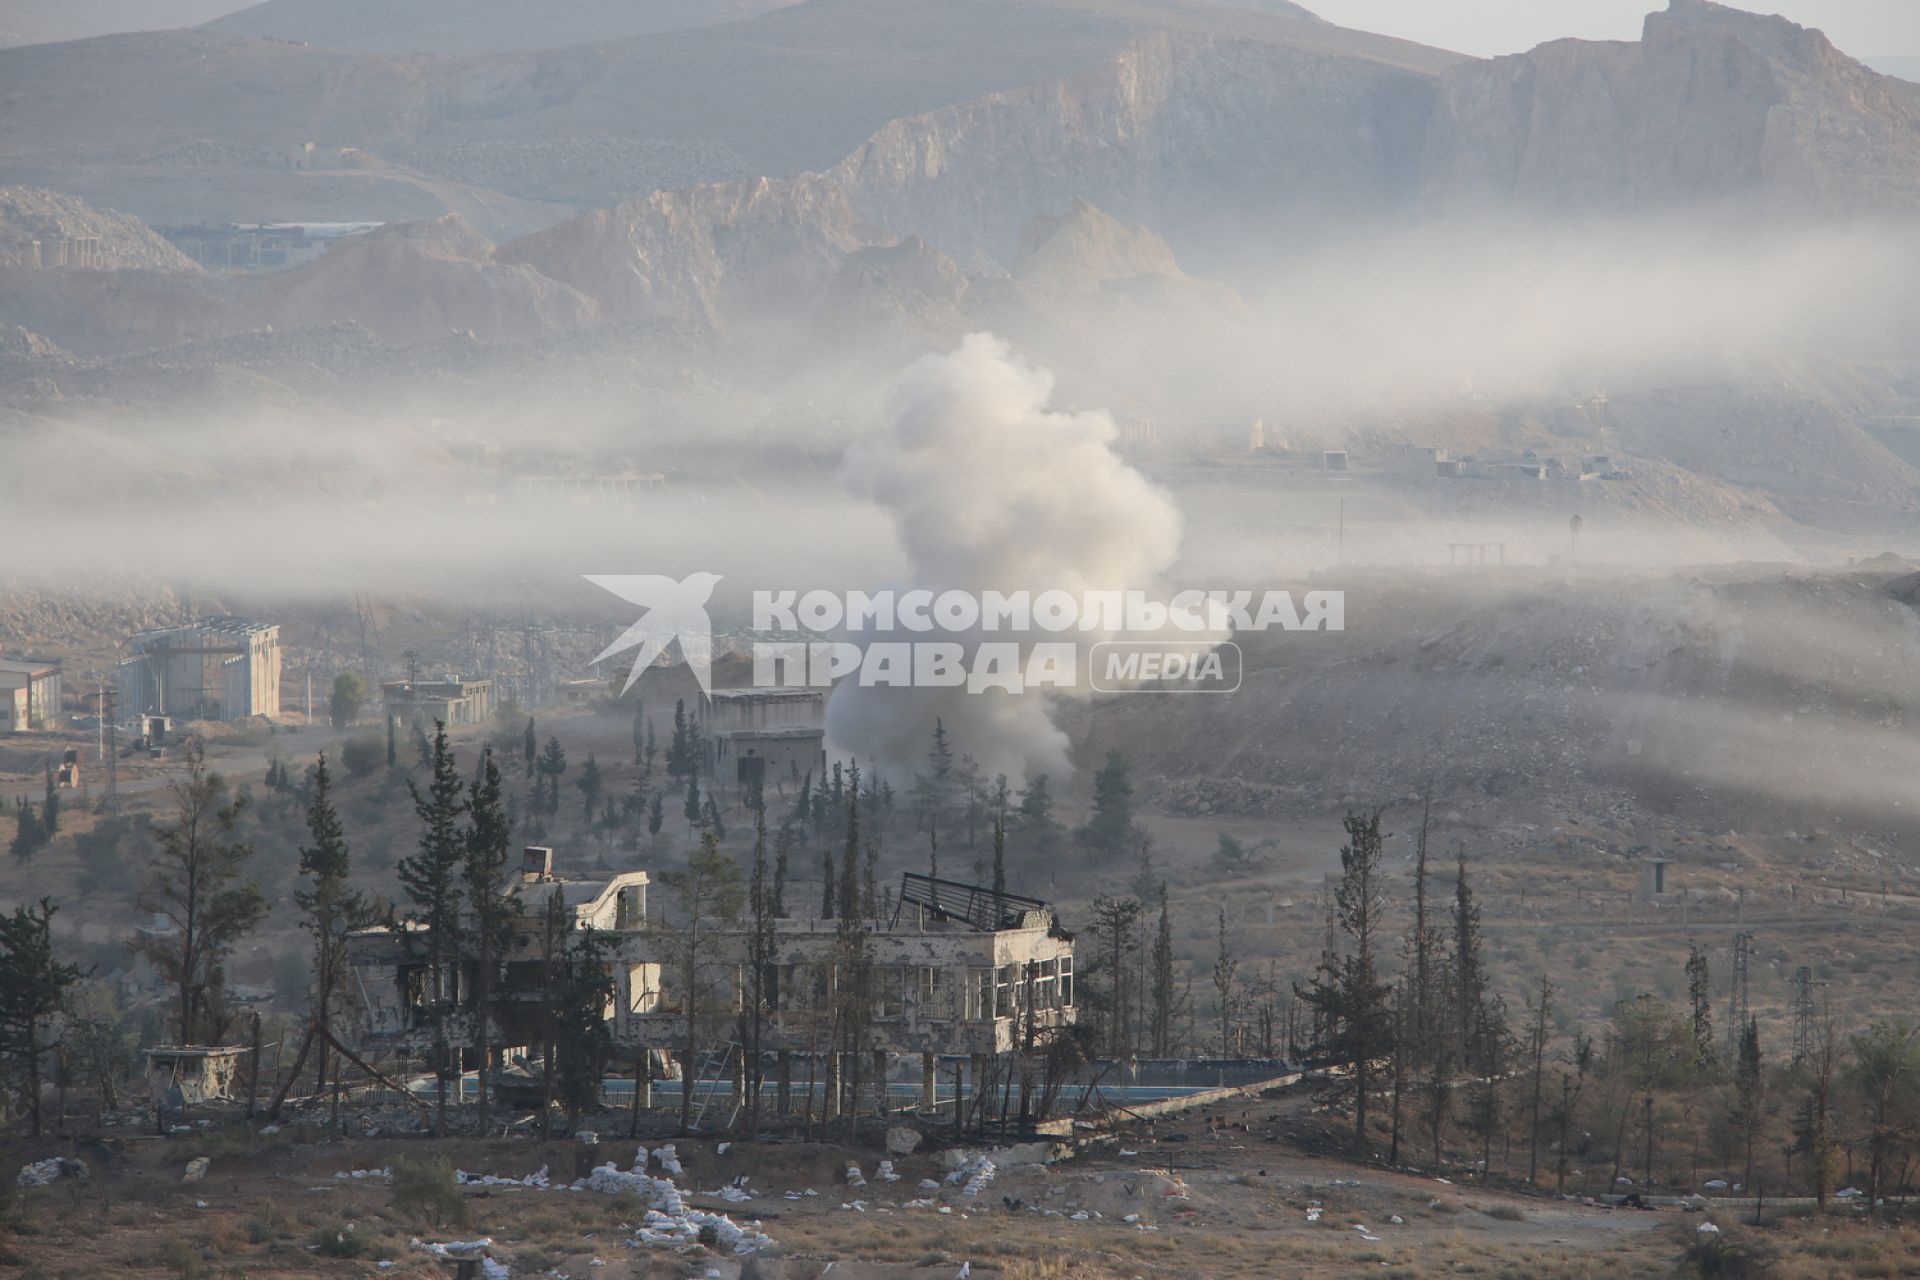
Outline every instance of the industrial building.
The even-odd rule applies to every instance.
[[[382,682],[383,702],[387,716],[409,725],[427,726],[437,722],[450,727],[485,722],[493,713],[493,686],[490,680],[466,680],[453,672],[439,679],[406,679]]]
[[[213,616],[186,625],[137,633],[128,641],[133,655],[119,665],[116,680],[119,712],[130,715],[225,721],[279,714],[281,665],[278,626],[232,616]]]
[[[979,1082],[992,1057],[1042,1047],[1075,1022],[1074,947],[1048,903],[908,872],[891,918],[865,921],[865,942],[876,979],[870,1049],[877,1057],[917,1054],[929,1094],[939,1059],[966,1059]],[[517,891],[522,903],[513,950],[505,957],[489,1008],[486,1040],[494,1051],[510,1056],[538,1040],[543,918],[551,895],[559,894],[569,931],[591,930],[604,942],[615,993],[606,1014],[616,1051],[629,1060],[662,1063],[672,1075],[686,1034],[685,993],[675,988],[671,940],[649,916],[645,870],[572,881],[553,874],[551,848],[528,847]],[[838,953],[837,922],[794,910],[774,923],[774,965],[766,983],[771,1003],[762,1044],[787,1080],[794,1056],[826,1055]],[[430,933],[415,924],[361,929],[348,937],[349,955],[363,999],[366,1043],[375,1050],[430,1054],[437,1033],[428,964]],[[714,1015],[730,1024],[745,1000],[750,927],[746,921],[712,927],[701,964]],[[464,1047],[474,1041],[474,975],[465,966],[448,977],[449,1040]]]
[[[53,727],[60,716],[62,704],[62,676],[60,663],[27,659],[0,659],[0,732],[16,732]]]

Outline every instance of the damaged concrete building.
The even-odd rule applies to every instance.
[[[186,625],[136,633],[128,642],[133,655],[117,667],[118,708],[124,714],[195,720],[231,721],[255,716],[276,717],[280,714],[281,657],[278,626],[233,616],[213,616]]]
[[[493,686],[490,680],[468,680],[450,672],[440,679],[413,678],[382,682],[383,703],[386,715],[402,724],[426,728],[437,722],[450,726],[484,723],[493,713]]]
[[[969,1079],[977,1095],[995,1060],[1020,1050],[1043,1050],[1075,1022],[1074,943],[1046,902],[908,872],[892,917],[863,922],[872,975],[870,1032],[863,1051],[874,1054],[873,1082],[904,1070],[921,1106],[933,1107],[941,1083]],[[606,1015],[618,1059],[636,1064],[644,1091],[656,1073],[738,1097],[746,1072],[735,1039],[737,1016],[748,998],[751,931],[747,920],[711,925],[700,964],[701,996],[712,1031],[691,1073],[679,1059],[686,1041],[686,995],[675,975],[675,921],[649,912],[647,871],[571,880],[554,875],[550,848],[528,847],[516,891],[523,904],[511,949],[501,965],[489,1003],[487,1043],[507,1063],[537,1041],[546,904],[557,893],[569,931],[599,934],[613,992]],[[794,1080],[821,1081],[831,1095],[844,1055],[828,1051],[838,969],[838,921],[792,910],[773,924],[773,961],[762,977],[767,998],[762,1071],[784,1106]],[[349,936],[349,954],[364,1008],[366,1048],[431,1057],[437,1030],[428,961],[431,935],[415,924],[366,929]],[[478,984],[469,959],[444,979],[450,1043],[472,1044]],[[898,1060],[918,1058],[918,1073]]]
[[[817,688],[758,687],[714,690],[702,722],[705,772],[720,782],[748,789],[779,789],[789,782],[797,785],[805,776],[823,777],[826,767],[824,724],[826,690]]]

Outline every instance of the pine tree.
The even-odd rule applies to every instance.
[[[1334,926],[1349,948],[1342,953],[1327,951],[1307,988],[1295,987],[1295,994],[1318,1014],[1323,1028],[1318,1048],[1326,1057],[1349,1068],[1355,1103],[1354,1146],[1364,1154],[1370,1095],[1374,1087],[1375,1063],[1391,1050],[1392,1022],[1388,1001],[1389,987],[1378,974],[1377,941],[1386,908],[1380,866],[1381,853],[1380,810],[1364,816],[1349,811],[1344,820],[1348,841],[1340,853],[1342,876],[1335,892]]]
[[[548,814],[557,814],[559,810],[560,779],[567,770],[568,765],[564,750],[556,736],[550,736],[547,744],[540,756],[538,763],[539,773],[546,783],[545,809]]]
[[[643,764],[647,734],[647,722],[644,712],[644,702],[636,701],[631,730],[631,738],[634,751],[634,763],[637,769]]]
[[[1489,1158],[1492,1136],[1498,1124],[1498,1086],[1505,1073],[1505,1062],[1510,1038],[1504,1002],[1491,992],[1484,961],[1479,912],[1470,888],[1464,846],[1458,854],[1454,927],[1454,971],[1456,984],[1457,1022],[1463,1064],[1479,1079],[1479,1127],[1483,1162]]]
[[[716,840],[724,840],[726,836],[726,829],[715,799],[710,793],[706,798],[703,814],[703,821],[707,830],[711,831]]]
[[[666,768],[669,776],[676,779],[689,775],[697,767],[693,760],[689,724],[684,698],[676,701],[672,733],[666,756]]]
[[[739,919],[743,904],[742,876],[738,864],[721,854],[710,831],[684,868],[660,872],[661,881],[675,900],[676,916],[658,918],[651,924],[660,934],[665,967],[678,984],[683,1016],[682,1060],[686,1080],[696,1069],[702,1036],[711,1005],[705,969],[715,961],[711,953],[719,943],[722,930]],[[681,1132],[690,1132],[694,1090],[688,1085],[681,1092]]]
[[[171,783],[174,819],[154,827],[155,843],[140,901],[141,909],[165,916],[173,927],[169,933],[144,938],[138,945],[177,992],[180,1044],[210,1043],[223,1029],[217,994],[225,987],[225,961],[235,945],[252,930],[266,914],[266,903],[257,887],[243,879],[255,850],[236,836],[244,798],[228,801],[223,778],[206,768],[202,748],[197,744],[187,749],[185,776]]]
[[[460,953],[462,884],[459,880],[467,843],[457,824],[466,810],[463,788],[443,723],[436,721],[428,787],[424,794],[410,778],[407,785],[422,827],[416,853],[400,861],[396,870],[401,887],[412,904],[411,918],[423,927],[427,949],[428,999],[435,1030],[436,1073],[438,1080],[436,1132],[444,1137],[448,1082],[452,1053],[446,1034],[453,973]]]
[[[687,775],[687,787],[683,808],[683,813],[689,825],[690,831],[699,830],[704,813],[697,773]]]
[[[590,752],[576,785],[582,793],[587,822],[591,823],[603,786],[602,774],[594,755]]]
[[[1159,887],[1159,916],[1151,960],[1151,1010],[1149,1032],[1152,1056],[1163,1059],[1172,1056],[1173,1031],[1177,998],[1174,982],[1174,960],[1166,885],[1163,881]]]
[[[811,768],[803,776],[796,798],[793,812],[788,821],[787,827],[797,826],[810,829],[812,820],[812,798],[813,782]]]
[[[1105,765],[1095,774],[1092,809],[1087,823],[1076,835],[1092,857],[1103,860],[1114,857],[1133,847],[1134,835],[1133,801],[1127,761],[1116,751],[1109,751]]]
[[[876,840],[869,836],[867,842],[862,891],[862,918],[871,920],[879,916],[879,897],[878,874],[879,847]]]
[[[537,764],[538,748],[534,717],[529,715],[523,732],[522,753],[526,777],[530,779],[534,778]]]
[[[650,836],[658,837],[664,825],[664,811],[663,798],[661,794],[655,793],[652,797],[647,810],[647,829]]]
[[[775,922],[778,917],[774,886],[770,884],[765,807],[763,803],[754,808],[754,842],[748,882],[748,909],[750,925],[742,1018],[743,1034],[740,1038],[747,1066],[747,1091],[744,1103],[750,1132],[758,1134],[763,1066],[764,1031],[776,994],[775,980],[776,948]]]
[[[310,843],[299,849],[299,870],[305,882],[294,891],[294,900],[301,913],[301,926],[313,939],[312,992],[312,1023],[318,1055],[316,1078],[325,1087],[332,1033],[334,1002],[347,994],[351,975],[347,956],[346,933],[369,922],[370,915],[364,895],[349,887],[350,853],[341,820],[331,798],[331,777],[324,752],[317,759],[305,820]]]
[[[1053,817],[1054,803],[1048,775],[1040,774],[1029,779],[1019,801],[1017,826],[1024,848],[1031,854],[1045,855],[1054,852],[1059,840],[1059,826]]]
[[[996,896],[1004,895],[1007,891],[1006,863],[1005,858],[1005,817],[996,812],[993,816],[992,837],[992,889]]]
[[[1734,1104],[1730,1118],[1742,1138],[1745,1157],[1745,1186],[1753,1187],[1754,1150],[1765,1118],[1761,1045],[1756,1020],[1750,1019],[1743,1030],[1734,1077]]]
[[[837,888],[833,851],[829,848],[823,851],[821,920],[834,919]]]
[[[16,801],[15,814],[16,830],[9,846],[9,851],[21,858],[28,858],[48,841],[45,830],[33,806],[22,796]]]
[[[0,1044],[11,1068],[7,1073],[21,1083],[31,1117],[31,1135],[37,1138],[41,1135],[41,1063],[45,1023],[66,1006],[67,992],[81,980],[84,972],[77,966],[58,962],[51,935],[51,920],[57,909],[45,896],[36,904],[17,907],[10,917],[0,917]]]
[[[1537,999],[1530,1005],[1535,1017],[1531,1046],[1533,1064],[1529,1135],[1529,1157],[1528,1186],[1536,1185],[1537,1177],[1537,1160],[1540,1129],[1547,1025],[1553,994],[1551,982],[1543,975],[1541,979]]]
[[[1225,910],[1222,906],[1218,910],[1217,933],[1217,957],[1212,973],[1220,1017],[1220,1049],[1222,1058],[1235,1056],[1233,1045],[1233,1030],[1235,1006],[1235,981],[1239,962],[1233,948]]]
[[[772,910],[775,918],[786,918],[785,892],[789,873],[790,852],[794,841],[793,829],[789,826],[783,826],[776,840],[771,895]]]
[[[512,942],[518,900],[511,888],[512,824],[504,809],[501,776],[490,747],[484,748],[476,778],[469,785],[460,879],[471,923],[465,940],[473,959],[473,1049],[478,1075],[478,1108],[481,1134],[489,1132],[489,1075],[492,1064],[488,1027],[495,985],[502,960]]]
[[[58,832],[61,803],[50,762],[46,767],[45,793],[42,811],[42,823],[46,835],[49,839]]]
[[[1105,1047],[1108,1057],[1124,1058],[1132,1050],[1129,1029],[1126,955],[1133,944],[1134,926],[1142,912],[1141,904],[1134,898],[1118,898],[1102,894],[1092,904],[1093,930],[1107,977],[1107,989],[1103,996],[1106,1016]]]
[[[397,769],[397,731],[396,718],[391,715],[386,715],[386,760],[389,770]]]
[[[860,852],[860,820],[859,769],[855,764],[851,768],[846,803],[846,833],[844,849],[840,862],[841,877],[836,904],[838,916],[842,921],[857,920],[859,916],[858,880]]]

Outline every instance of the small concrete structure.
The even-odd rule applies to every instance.
[[[570,705],[585,705],[616,693],[618,687],[603,679],[589,677],[565,682],[556,691],[562,701]]]
[[[1440,474],[1440,465],[1447,461],[1446,450],[1431,446],[1401,445],[1388,455],[1387,470],[1394,474],[1417,478],[1432,478]]]
[[[0,659],[0,731],[14,732],[55,727],[60,716],[63,692],[61,666],[58,662],[28,659]]]
[[[1329,450],[1322,453],[1323,466],[1325,470],[1343,472],[1348,471],[1348,453],[1343,450]]]
[[[1642,901],[1652,901],[1670,892],[1669,881],[1667,871],[1670,864],[1668,860],[1663,858],[1648,858],[1641,863],[1641,871],[1639,895]]]
[[[151,1096],[156,1102],[174,1107],[217,1100],[232,1100],[236,1097],[243,1061],[251,1050],[246,1046],[179,1046],[159,1045],[147,1051],[147,1077]]]
[[[449,673],[439,680],[406,679],[383,682],[382,691],[386,715],[404,724],[424,727],[437,722],[451,727],[485,722],[493,713],[493,685],[489,680],[466,680],[455,674]]]
[[[702,727],[705,750],[704,772],[724,783],[752,789],[824,775],[827,764],[824,741],[825,688],[755,688],[714,690]]]

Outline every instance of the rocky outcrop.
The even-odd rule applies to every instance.
[[[1557,212],[1630,212],[1724,203],[1779,216],[1912,212],[1920,197],[1920,86],[1878,74],[1836,50],[1820,31],[1700,0],[1672,0],[1668,10],[1648,16],[1639,43],[1558,40],[1521,55],[1459,65],[1449,73],[1423,149],[1425,195],[1434,203],[1510,206]]]
[[[897,234],[919,233],[967,263],[1010,260],[1025,223],[1083,198],[1199,251],[1224,230],[1239,239],[1254,225],[1277,239],[1400,208],[1415,188],[1415,165],[1440,71],[1453,57],[1407,46],[1384,51],[1319,46],[1299,40],[1227,39],[1192,33],[1146,35],[1097,69],[889,123],[831,171],[860,216]]]
[[[720,324],[760,316],[792,315],[815,305],[850,253],[880,242],[874,231],[860,227],[840,186],[828,177],[810,174],[794,180],[759,179],[706,185],[679,192],[663,192],[588,214],[501,247],[495,261],[526,265],[595,299],[609,320],[676,320]]]
[[[29,268],[77,267],[194,272],[198,266],[139,219],[109,210],[97,209],[74,197],[32,186],[0,187],[0,263]]]
[[[455,214],[424,223],[392,226],[339,245],[306,267],[261,278],[248,289],[244,310],[258,322],[277,325],[360,324],[387,341],[401,346],[467,332],[484,341],[522,341],[588,326],[600,318],[600,306],[585,294],[522,263],[494,261],[492,244]]]

